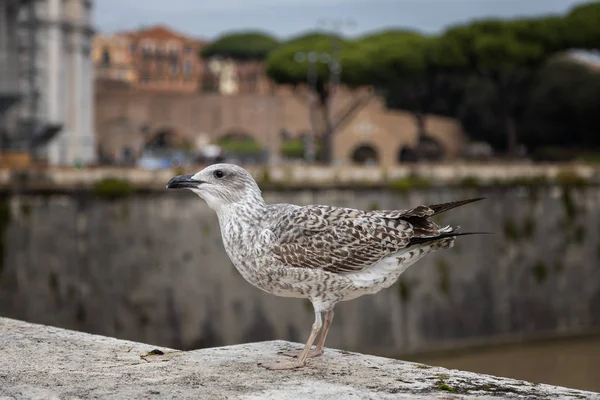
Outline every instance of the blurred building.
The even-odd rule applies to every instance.
[[[126,84],[127,85],[136,85],[138,80],[138,75],[133,63],[133,58],[130,50],[132,41],[129,37],[122,35],[107,35],[99,34],[94,37],[93,42],[92,58],[95,66],[95,77],[97,81],[107,81]]]
[[[255,151],[254,159],[263,159],[264,151],[273,162],[282,156],[284,141],[298,141],[308,137],[316,138],[313,132],[322,132],[324,121],[318,118],[321,113],[311,111],[303,93],[241,94],[226,96],[218,93],[190,95],[171,93],[159,96],[138,90],[102,90],[97,91],[96,114],[99,150],[109,159],[120,159],[125,154],[138,159],[150,148],[171,147],[174,151],[182,143],[218,143],[236,141],[248,151]],[[410,152],[418,146],[419,138],[414,115],[407,112],[386,109],[383,99],[368,90],[351,90],[340,87],[333,103],[332,115],[335,128],[334,155],[336,162],[346,164],[374,164],[389,166],[410,160]],[[442,159],[451,159],[461,155],[467,139],[459,122],[451,118],[432,115],[426,117],[426,129],[431,141],[440,149]]]
[[[53,165],[70,165],[74,163],[93,163],[95,159],[95,140],[93,114],[93,66],[91,60],[91,43],[93,32],[91,21],[92,2],[88,0],[38,0],[34,1],[0,0],[0,48],[4,53],[0,68],[2,91],[18,94],[3,102],[4,148],[29,153]]]
[[[107,84],[107,80],[132,85],[135,89],[155,91],[185,93],[198,92],[201,87],[203,69],[199,54],[205,42],[176,32],[162,25],[156,26],[135,31],[122,32],[109,36],[99,37],[94,43],[94,60],[96,71],[101,72],[98,76],[99,83]]]
[[[134,31],[122,32],[111,35],[98,35],[94,40],[93,56],[96,72],[97,84],[104,86],[129,85],[139,90],[144,90],[187,93],[196,92],[219,93],[223,95],[252,94],[262,94],[271,93],[277,86],[266,76],[266,68],[263,62],[250,60],[244,61],[215,57],[205,60],[199,56],[206,42],[181,34],[163,25],[159,25]]]
[[[260,61],[239,61],[231,59],[226,59],[215,57],[205,61],[205,67],[203,77],[203,91],[208,92],[217,92],[224,95],[249,94],[262,94],[271,93],[277,86],[267,77],[265,64]]]

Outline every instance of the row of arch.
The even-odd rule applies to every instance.
[[[142,151],[149,149],[156,150],[181,147],[183,136],[175,128],[163,127],[152,131],[147,127],[139,131],[142,131],[143,137]],[[434,139],[430,138],[420,144],[421,149],[416,149],[406,145],[397,150],[396,161],[400,163],[416,161],[419,157],[418,153],[422,154],[426,153],[431,155],[438,156],[442,153],[442,147]],[[382,161],[380,151],[376,145],[368,142],[361,142],[352,148],[348,154],[348,160],[356,164],[378,164]],[[244,148],[265,148],[252,135],[241,130],[230,130],[219,136],[218,142],[236,142],[255,143],[257,146],[247,146]],[[286,140],[301,140],[305,135],[301,135],[292,137],[288,135],[282,135],[281,139]]]
[[[380,160],[380,156],[379,152],[375,146],[369,143],[361,143],[355,147],[350,156],[351,161],[356,164],[371,165],[379,164]],[[146,143],[146,147],[151,148],[166,148],[173,147],[173,142],[166,131],[162,131],[154,135],[151,140]],[[398,150],[396,161],[400,163],[417,161],[418,157],[415,150],[409,146],[405,145]],[[238,133],[225,134],[219,138],[218,142],[230,141],[245,142],[256,142],[251,136]]]
[[[367,143],[363,143],[355,147],[351,154],[351,159],[354,164],[375,165],[380,163],[380,155],[377,149],[373,146]],[[420,157],[415,149],[404,144],[398,151],[396,156],[396,160],[398,163],[413,162],[417,161]]]

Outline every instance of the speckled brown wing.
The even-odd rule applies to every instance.
[[[360,210],[317,205],[298,208],[282,221],[276,229],[281,232],[280,239],[271,251],[274,257],[286,265],[305,268],[320,268],[334,273],[359,271],[372,265],[383,258],[407,246],[413,236],[439,235],[439,227],[427,219],[434,211],[424,206],[409,210],[364,212]]]

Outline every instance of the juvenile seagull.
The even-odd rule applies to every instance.
[[[307,298],[312,302],[316,318],[304,349],[287,353],[293,360],[260,364],[269,369],[290,369],[304,366],[308,358],[322,355],[326,337],[334,316],[333,308],[338,302],[354,299],[367,294],[373,294],[392,285],[409,266],[433,251],[452,247],[456,236],[463,235],[451,227],[441,228],[431,220],[431,216],[480,199],[473,199],[428,206],[421,205],[407,210],[380,210],[367,212],[355,209],[320,205],[301,206],[289,204],[266,204],[257,183],[249,173],[241,167],[230,164],[214,164],[195,174],[175,176],[166,184],[169,189],[189,189],[202,198],[217,213],[225,250],[238,271],[252,285],[271,294],[284,297]],[[311,350],[316,339],[316,348]]]

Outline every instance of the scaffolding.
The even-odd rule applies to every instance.
[[[44,1],[28,0],[0,0],[0,127],[2,134],[0,141],[0,148],[6,150],[28,151],[34,155],[41,144],[45,143],[60,131],[61,126],[48,123],[45,113],[41,104],[41,87],[45,75],[44,64],[40,58],[40,54],[44,49],[44,26],[47,22],[40,18],[38,8],[44,6]]]
[[[11,123],[8,112],[21,99],[22,95],[20,91],[18,74],[19,70],[18,59],[17,32],[17,14],[20,3],[18,0],[0,0],[0,150],[5,149],[9,144]]]

